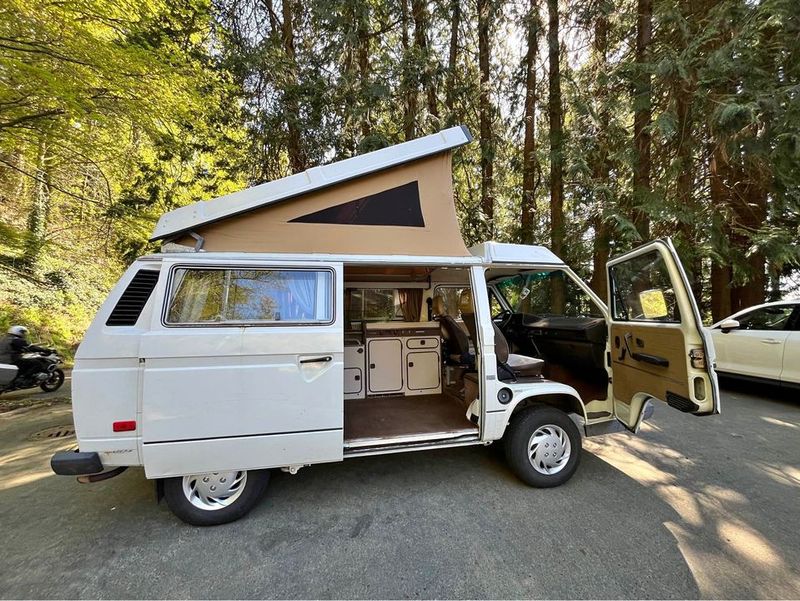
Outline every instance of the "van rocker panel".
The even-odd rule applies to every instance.
[[[143,455],[146,478],[160,478],[218,471],[261,469],[307,464],[341,461],[343,457],[343,429],[267,435],[143,444]]]

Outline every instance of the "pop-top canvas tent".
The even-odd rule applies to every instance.
[[[303,172],[211,200],[198,202],[167,213],[160,218],[151,238],[212,251],[366,254],[397,254],[427,256],[469,256],[460,233],[454,205],[451,160],[452,151],[472,140],[466,127],[453,127],[432,135]]]

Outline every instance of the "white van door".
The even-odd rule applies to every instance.
[[[343,346],[342,267],[341,263],[245,262],[234,264],[186,262],[175,260],[164,266],[167,273],[159,292],[162,308],[139,347],[142,370],[141,402],[142,454],[146,475],[150,478],[237,469],[257,469],[342,460],[343,448]]]
[[[680,411],[700,415],[719,414],[719,394],[716,375],[713,369],[713,346],[709,336],[702,326],[701,319],[684,271],[671,242],[667,240],[652,242],[610,261],[608,267],[610,324],[609,328],[614,406],[615,415],[628,429],[637,430],[647,401],[657,399]]]

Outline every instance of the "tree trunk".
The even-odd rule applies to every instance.
[[[461,0],[451,0],[451,23],[447,78],[446,89],[446,106],[448,110],[448,125],[452,125],[456,123],[455,110],[455,93],[458,55],[458,39],[461,17]]]
[[[731,285],[733,274],[730,262],[726,261],[721,262],[712,257],[711,274],[711,303],[712,321],[716,322],[731,314]],[[727,176],[727,160],[721,143],[717,142],[712,150],[709,168],[710,204],[723,214],[725,214],[724,207],[728,204],[729,196],[726,184]],[[731,238],[730,226],[725,222],[719,229],[721,247]]]
[[[547,0],[549,22],[548,29],[549,86],[548,108],[549,120],[550,166],[550,203],[551,251],[564,260],[564,234],[563,181],[563,152],[562,107],[560,71],[560,52],[558,0]],[[567,299],[564,280],[554,278],[552,290],[552,308],[554,313],[562,313]]]
[[[649,48],[652,35],[652,0],[637,0],[637,27],[635,60],[637,72],[634,79],[633,92],[634,118],[634,136],[635,158],[633,181],[633,205],[630,216],[642,240],[648,240],[650,236],[649,218],[642,208],[651,190],[650,180],[651,162],[651,136],[647,129],[651,121],[651,78],[648,72]]]
[[[370,104],[367,99],[370,82],[370,67],[369,56],[370,46],[369,23],[370,15],[368,2],[359,7],[356,17],[357,21],[358,55],[360,90],[360,98],[359,100],[362,105],[361,121],[360,125],[362,138],[368,137],[371,133],[371,121]]]
[[[751,243],[750,234],[762,227],[767,218],[767,191],[763,175],[753,166],[736,169],[737,183],[733,190],[732,203],[736,228],[740,230],[733,237],[742,253]],[[766,259],[763,253],[759,251],[751,254],[745,261],[749,272],[747,281],[744,285],[731,287],[731,305],[734,312],[764,302],[766,291]]]
[[[540,24],[538,0],[530,0],[529,12],[527,16],[527,50],[525,58],[526,82],[526,89],[524,105],[524,135],[522,169],[523,180],[522,185],[521,215],[520,224],[521,228],[520,237],[521,242],[525,244],[534,244],[534,223],[536,208],[535,194],[538,165],[536,158],[535,120],[536,116],[536,87],[537,83],[536,62],[538,54]]]
[[[293,0],[283,0],[282,5],[282,35],[283,47],[288,66],[287,83],[284,93],[284,98],[287,128],[287,149],[291,171],[296,173],[306,169],[306,160],[301,141],[299,123],[300,119],[299,103],[297,97],[298,78],[295,53]]]
[[[610,120],[608,101],[608,66],[607,62],[608,46],[608,17],[602,6],[595,22],[595,31],[593,46],[598,72],[596,77],[597,85],[595,95],[599,108],[599,126],[597,143],[598,147],[593,166],[593,176],[595,189],[601,188],[604,195],[595,198],[596,208],[593,223],[594,230],[593,247],[593,270],[590,286],[602,299],[607,297],[607,283],[606,266],[610,253],[611,229],[605,217],[604,206],[609,186],[608,136],[606,126]]]
[[[491,51],[489,30],[493,14],[492,4],[493,0],[478,0],[478,32],[480,87],[479,105],[481,164],[481,207],[486,226],[486,234],[490,240],[494,235],[494,183],[493,172],[495,148],[492,127],[492,109],[490,95],[490,55]]]
[[[697,252],[698,247],[697,232],[691,221],[696,212],[696,203],[693,195],[695,176],[695,168],[693,154],[694,147],[692,101],[695,88],[694,75],[691,75],[688,81],[678,77],[673,86],[678,130],[678,136],[675,154],[679,170],[676,185],[677,210],[684,215],[678,221],[678,238],[676,242],[682,252],[683,260],[691,286],[699,303],[702,299],[702,273],[698,268],[699,262]]]
[[[430,64],[430,58],[428,49],[427,32],[427,18],[426,5],[423,0],[412,0],[412,14],[415,26],[414,29],[414,42],[422,61],[421,79],[422,87],[426,94],[428,113],[438,121],[439,115],[435,83]]]
[[[23,266],[28,270],[32,271],[36,268],[46,236],[48,219],[50,211],[51,198],[50,171],[50,161],[48,156],[49,146],[48,135],[44,133],[40,135],[37,151],[35,172],[36,178],[32,189],[33,193],[31,208],[28,217],[26,238],[23,253]]]
[[[405,99],[404,105],[403,124],[404,135],[406,142],[415,138],[415,128],[417,109],[417,88],[415,75],[412,74],[413,68],[408,62],[409,52],[409,27],[408,0],[400,0],[401,16],[401,41],[403,53],[401,62],[402,66],[402,94]]]

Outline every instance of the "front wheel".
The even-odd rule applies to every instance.
[[[169,478],[164,481],[164,496],[170,509],[178,518],[187,523],[198,526],[209,526],[223,524],[237,520],[247,514],[257,503],[267,487],[270,474],[269,470],[241,470],[196,474],[180,477]]]
[[[536,406],[525,409],[514,417],[505,438],[505,450],[507,461],[516,475],[528,485],[542,488],[559,486],[568,480],[575,472],[579,462],[582,444],[581,435],[576,425],[567,414],[555,408],[546,406]]]
[[[62,369],[56,368],[50,375],[48,379],[40,383],[40,388],[45,392],[53,392],[60,388],[64,382],[65,375]]]

